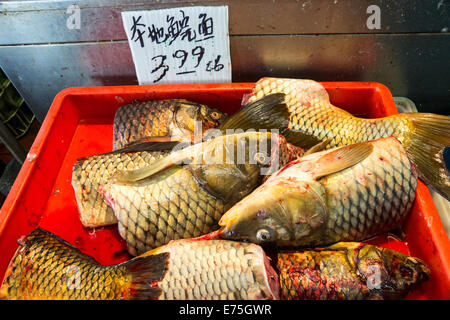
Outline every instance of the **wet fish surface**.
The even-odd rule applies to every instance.
[[[163,278],[167,270],[168,254],[155,255],[144,258],[137,258],[118,265],[102,266],[92,258],[82,253],[75,247],[51,233],[40,228],[37,228],[24,238],[19,241],[20,245],[10,262],[4,277],[0,292],[0,299],[39,300],[94,300],[133,299],[155,299],[161,295],[161,289],[155,283]]]
[[[278,277],[261,247],[256,245],[222,240],[179,240],[123,263],[115,265],[103,266],[90,257],[82,253],[76,248],[53,234],[38,227],[26,237],[20,240],[20,245],[8,267],[0,291],[0,299],[80,300],[146,299],[277,299],[279,295],[279,286]]]
[[[295,251],[279,253],[277,267],[279,273],[281,293],[281,299],[296,300],[364,300],[400,299],[405,297],[430,277],[430,272],[425,263],[419,259],[411,257],[396,251],[363,243],[349,243],[341,242],[327,248],[304,251]]]
[[[175,140],[186,141],[194,140],[195,124],[197,120],[201,125],[201,130],[205,131],[211,128],[216,128],[227,118],[226,114],[216,109],[200,104],[183,99],[171,99],[169,100],[156,100],[141,102],[134,102],[125,106],[119,107],[115,114],[113,134],[113,146],[114,150],[119,149],[133,143],[145,140],[148,137],[170,137]]]
[[[146,166],[170,153],[170,151],[146,151],[128,152],[115,152],[79,158],[73,166],[72,175],[72,184],[82,224],[86,227],[99,227],[118,223],[117,220],[111,208],[107,205],[103,196],[98,193],[98,188],[102,185],[108,183],[110,178],[119,170],[135,170]]]
[[[268,132],[246,132],[222,136],[176,151],[144,168],[116,175],[115,181],[112,181],[101,187],[101,193],[113,210],[119,222],[119,232],[127,242],[130,254],[137,255],[167,243],[171,240],[197,237],[215,230],[222,214],[235,203],[256,188],[268,174],[303,153],[302,149],[289,145],[282,136]],[[192,157],[196,157],[196,161],[190,162]],[[183,161],[189,161],[183,165]],[[262,174],[264,168],[266,173]]]
[[[245,240],[257,243],[275,244],[279,246],[304,246],[309,247],[322,246],[341,241],[359,241],[401,227],[412,207],[416,196],[417,172],[410,161],[402,144],[395,137],[390,137],[314,153],[293,161],[271,176],[266,182],[240,201],[225,213],[219,223],[221,227],[221,237],[225,239]]]
[[[450,117],[442,115],[427,113],[403,113],[382,118],[372,119],[359,118],[331,104],[329,96],[325,88],[319,83],[312,80],[300,79],[262,78],[255,85],[251,94],[244,98],[244,103],[253,101],[270,94],[279,93],[285,94],[285,100],[290,114],[288,127],[290,131],[304,134],[303,141],[296,145],[307,148],[320,141],[327,141],[325,148],[331,148],[392,136],[396,137],[405,147],[410,158],[417,168],[421,179],[450,201],[450,174],[443,158],[443,152],[445,148],[450,146]]]
[[[268,258],[260,246],[253,244],[222,240],[198,240],[186,239],[173,241],[166,245],[142,255],[169,253],[168,271],[164,278],[158,284],[162,291],[161,300],[183,299],[196,300],[207,300],[211,299],[230,300],[241,299],[248,300],[279,299],[279,286],[278,277],[275,271],[270,265]]]

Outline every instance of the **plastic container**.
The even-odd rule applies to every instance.
[[[110,151],[112,150],[112,131],[114,114],[117,108],[134,100],[179,98],[183,98],[206,104],[231,114],[239,109],[242,95],[251,91],[253,83],[234,83],[227,84],[167,85],[73,88],[64,90],[56,96],[44,122],[23,166],[0,212],[0,279],[2,279],[8,263],[17,248],[17,239],[31,231],[38,225],[58,235],[98,261],[103,264],[110,264],[124,261],[130,258],[126,252],[125,242],[120,238],[116,225],[93,230],[86,229],[81,225],[71,181],[72,167],[77,158]],[[428,190],[423,183],[419,183],[414,207],[408,218],[404,227],[406,237],[403,242],[385,234],[370,241],[420,258],[429,265],[432,273],[430,280],[412,294],[409,299],[450,299],[450,244]],[[392,96],[386,87],[377,83],[328,82],[323,84],[329,93],[332,103],[353,113],[370,118],[391,115],[397,112]]]

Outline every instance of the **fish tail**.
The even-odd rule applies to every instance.
[[[122,264],[125,268],[131,277],[131,283],[126,295],[126,299],[139,300],[153,300],[158,299],[162,292],[161,288],[158,286],[158,282],[163,279],[168,269],[169,253],[163,253],[159,254],[151,255],[143,257],[138,257]]]
[[[427,113],[408,113],[404,115],[410,120],[411,126],[411,130],[409,135],[405,136],[404,144],[408,154],[419,171],[419,177],[444,197],[450,201],[450,182],[449,171],[443,157],[443,153],[446,147],[450,147],[450,117],[442,115]]]

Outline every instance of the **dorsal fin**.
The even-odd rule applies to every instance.
[[[364,142],[338,148],[321,156],[316,162],[312,174],[314,179],[318,179],[327,175],[343,170],[352,166],[362,161],[372,153],[373,147],[371,143],[367,142]]]

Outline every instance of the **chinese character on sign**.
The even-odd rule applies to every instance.
[[[145,32],[138,28],[141,27],[145,27],[145,25],[138,22],[141,20],[142,16],[140,16],[136,19],[133,15],[133,25],[131,28],[132,35],[131,40],[134,40],[135,42],[139,41],[141,47],[143,48],[144,46],[143,36]]]
[[[228,8],[224,6],[201,6],[133,12],[122,12],[124,26],[126,31],[133,57],[139,82],[143,84],[197,82],[231,82],[231,65],[229,49],[228,22]]]

